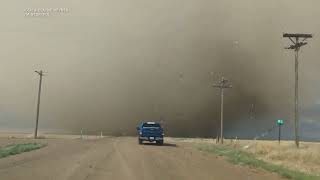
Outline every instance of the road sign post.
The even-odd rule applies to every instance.
[[[277,124],[279,128],[278,139],[279,144],[280,144],[281,138],[281,127],[284,123],[284,121],[280,119],[278,121],[277,119]]]

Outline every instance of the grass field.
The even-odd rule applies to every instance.
[[[2,147],[0,147],[0,158],[2,158],[13,155],[19,154],[21,153],[30,151],[42,148],[43,147],[47,145],[43,143],[26,143],[24,144],[17,144],[9,145]]]
[[[251,167],[260,168],[261,168],[268,171],[276,173],[280,175],[289,179],[300,180],[319,180],[320,176],[317,176],[309,175],[305,173],[289,169],[279,165],[275,165],[275,164],[258,159],[254,154],[241,151],[237,149],[228,146],[210,145],[208,144],[201,144],[197,147],[202,151],[204,151],[217,154],[217,155],[225,157],[228,161],[234,164],[247,165]]]
[[[168,141],[175,141],[189,143],[195,146],[201,150],[223,156],[229,161],[233,163],[247,165],[262,168],[269,171],[274,172],[291,179],[300,180],[320,180],[320,143],[302,142],[300,147],[298,150],[292,141],[284,141],[279,145],[277,141],[265,141],[243,140],[225,140],[224,145],[217,145],[215,139],[185,138],[173,138]]]
[[[255,155],[257,157],[262,160],[294,170],[303,172],[307,174],[317,175],[320,176],[320,143],[314,143],[302,142],[299,149],[295,147],[294,142],[283,141],[280,145],[275,141],[266,141],[248,142],[244,141],[235,144],[236,148],[237,148]]]

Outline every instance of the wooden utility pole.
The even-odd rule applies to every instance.
[[[293,44],[286,48],[287,49],[293,49],[295,52],[295,93],[294,102],[295,106],[294,111],[295,133],[295,142],[297,147],[299,147],[299,140],[300,142],[299,133],[299,101],[298,97],[299,93],[298,94],[299,86],[298,82],[299,74],[299,60],[298,62],[299,55],[299,51],[301,47],[307,44],[308,43],[304,41],[308,39],[308,38],[312,38],[312,34],[290,34],[287,33],[283,34],[284,39],[285,38],[289,38],[290,40]]]
[[[35,71],[40,77],[39,84],[38,95],[37,108],[36,121],[36,125],[35,129],[34,138],[37,139],[38,127],[39,115],[40,105],[41,89],[42,83],[43,71],[41,70],[39,71]]]
[[[224,89],[227,88],[232,88],[232,85],[228,84],[228,80],[223,77],[222,77],[217,84],[214,84],[213,86],[220,89],[220,98],[221,96],[220,105],[220,131],[221,135],[220,133],[221,144],[223,144],[223,123],[224,107]]]

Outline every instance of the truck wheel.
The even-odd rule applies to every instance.
[[[139,139],[138,140],[139,144],[143,144],[143,140]]]
[[[163,145],[163,140],[161,140],[159,141],[155,142],[159,145]]]

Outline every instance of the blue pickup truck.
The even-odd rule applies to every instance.
[[[164,131],[160,124],[155,122],[142,122],[137,126],[138,136],[138,140],[139,144],[143,144],[143,141],[154,142],[155,142],[159,145],[163,145],[164,139]]]

